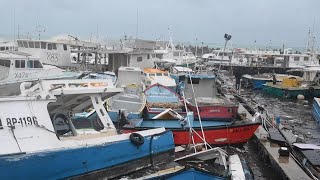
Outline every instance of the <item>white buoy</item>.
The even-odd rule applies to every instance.
[[[298,100],[303,100],[305,98],[304,95],[299,94],[297,97]]]

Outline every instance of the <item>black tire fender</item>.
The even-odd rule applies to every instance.
[[[143,144],[144,142],[144,138],[141,134],[137,133],[131,133],[130,137],[129,138],[132,143],[137,146],[139,146]]]

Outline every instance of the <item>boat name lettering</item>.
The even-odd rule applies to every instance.
[[[50,62],[57,63],[59,60],[59,54],[57,53],[53,53],[47,52],[47,60],[52,61]]]
[[[214,110],[209,110],[209,112],[220,112],[220,110],[218,109]]]
[[[15,78],[19,78],[17,79],[24,78],[28,78],[31,74],[32,73],[20,72],[19,73],[15,73]]]
[[[253,130],[253,127],[242,127],[244,128],[240,128],[230,129],[230,132],[238,132],[249,131]]]
[[[6,118],[7,126],[12,126],[19,125],[23,126],[34,125],[38,125],[37,119],[34,115],[33,117],[28,117],[12,118]]]

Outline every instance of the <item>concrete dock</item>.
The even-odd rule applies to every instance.
[[[281,179],[300,180],[310,180],[312,179],[297,163],[294,159],[291,154],[288,157],[282,156],[278,153],[278,151],[280,147],[278,144],[271,142],[267,139],[268,135],[268,133],[262,126],[258,126],[260,127],[256,130],[253,140],[257,146],[258,150],[262,153],[262,157],[261,158],[267,162],[269,161],[274,169],[276,174],[277,173],[283,178]],[[253,116],[250,114],[248,110],[244,108],[244,107],[240,102],[238,110],[239,113],[245,113],[247,119],[252,119]],[[296,137],[290,132],[288,131],[283,131],[283,133],[286,137],[287,139],[291,139],[291,140]],[[231,95],[225,95],[229,98],[233,98],[233,96]]]

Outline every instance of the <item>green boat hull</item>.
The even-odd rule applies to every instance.
[[[302,95],[307,98],[311,98],[320,96],[320,87],[316,86],[304,87],[290,87],[290,88],[277,85],[272,85],[266,84],[265,86],[264,84],[263,90],[265,93],[273,95],[278,97],[291,98],[297,98],[298,95]]]

